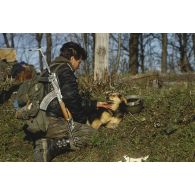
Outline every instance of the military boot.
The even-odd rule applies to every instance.
[[[54,139],[43,138],[35,141],[34,152],[34,158],[35,162],[49,162],[58,155],[62,154],[70,150],[71,149],[70,145],[70,141],[66,138]]]

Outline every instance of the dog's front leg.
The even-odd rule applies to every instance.
[[[102,124],[100,120],[98,119],[94,120],[90,125],[91,127],[95,129],[99,129]]]
[[[121,118],[113,117],[112,117],[108,123],[106,125],[107,128],[114,129],[118,126],[122,119]]]

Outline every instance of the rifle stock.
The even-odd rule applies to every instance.
[[[71,114],[67,108],[66,107],[63,101],[61,101],[60,103],[59,101],[60,107],[61,109],[65,120],[70,121],[72,118]]]

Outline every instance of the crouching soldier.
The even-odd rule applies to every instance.
[[[60,55],[50,64],[50,69],[56,73],[61,91],[63,101],[68,109],[74,121],[72,130],[70,134],[68,123],[64,119],[58,100],[56,98],[50,102],[47,108],[46,112],[39,111],[34,120],[28,121],[26,128],[26,133],[38,128],[43,129],[42,133],[38,132],[34,138],[34,161],[51,161],[55,157],[60,154],[64,153],[71,150],[76,150],[91,145],[93,137],[97,132],[96,130],[86,124],[87,120],[87,113],[92,112],[99,107],[110,108],[110,105],[104,102],[99,102],[84,98],[80,96],[78,88],[77,79],[74,73],[79,67],[81,61],[86,59],[86,52],[81,46],[73,42],[69,42],[64,44],[60,50]],[[45,90],[49,92],[50,85],[46,85]],[[40,89],[39,94],[42,93]],[[36,106],[36,103],[32,104]],[[23,110],[23,116],[25,113]]]

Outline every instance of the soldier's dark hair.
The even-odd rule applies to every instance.
[[[72,56],[77,60],[81,59],[84,60],[87,58],[87,54],[85,50],[78,44],[73,42],[68,42],[64,44],[63,45],[60,50],[60,56],[62,56],[69,60],[70,60],[70,59]]]

